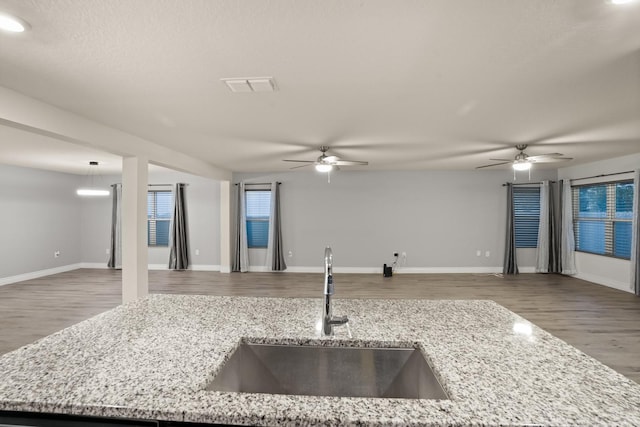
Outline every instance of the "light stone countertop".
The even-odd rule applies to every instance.
[[[156,295],[116,308],[0,357],[0,410],[57,413],[194,422],[257,425],[425,425],[429,426],[586,425],[640,425],[640,386],[494,302],[467,300],[333,300],[333,313],[349,316],[353,338],[340,326],[333,338],[320,338],[316,329],[321,311],[321,299],[248,298],[172,295]],[[205,386],[241,341],[255,342],[368,346],[415,345],[422,349],[451,400],[427,400],[325,397],[237,393],[204,391]]]

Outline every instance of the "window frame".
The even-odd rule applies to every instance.
[[[247,247],[250,249],[268,249],[268,241],[269,229],[271,218],[271,202],[272,192],[270,188],[256,188],[246,189],[245,187],[245,222],[247,233]],[[253,192],[269,193],[269,215],[266,217],[250,217],[249,215],[248,202],[247,195]],[[254,223],[267,223],[267,240],[264,245],[258,245],[252,244],[252,240],[250,234],[250,229],[249,222]]]
[[[632,223],[632,218],[616,218],[616,205],[617,199],[616,188],[618,184],[630,184],[635,185],[633,179],[616,180],[572,185],[571,188],[572,193],[573,223],[573,227],[575,243],[575,251],[588,254],[618,259],[625,260],[630,260],[630,257],[619,256],[615,254],[616,232],[616,223]],[[605,208],[606,216],[602,218],[579,217],[579,205],[580,207],[579,193],[580,189],[586,187],[597,187],[599,186],[605,186],[606,190],[605,197],[606,206]],[[594,252],[579,248],[579,222],[583,222],[604,223],[605,230],[604,253]]]
[[[170,227],[170,223],[172,220],[172,215],[168,218],[157,218],[157,197],[158,193],[168,193],[171,199],[170,204],[174,205],[174,197],[172,189],[147,189],[147,197],[151,194],[155,195],[153,196],[152,212],[149,211],[150,206],[147,202],[147,247],[155,247],[164,248],[170,246],[170,238],[168,234],[166,244],[157,244],[157,222],[168,222]],[[154,227],[155,243],[151,243],[152,230]],[[152,223],[154,224],[152,228]]]

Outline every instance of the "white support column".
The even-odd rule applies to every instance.
[[[122,188],[122,290],[123,304],[144,297],[148,294],[148,260],[147,237],[147,202],[148,180],[148,162],[146,158],[140,157],[124,157],[123,161]]]
[[[231,214],[231,185],[230,181],[221,181],[220,184],[220,261],[220,269],[221,273],[231,273],[231,250],[230,246],[231,238],[231,224],[230,220]]]

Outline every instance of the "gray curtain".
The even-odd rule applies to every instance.
[[[632,235],[631,260],[631,286],[634,291],[635,295],[640,296],[640,217],[640,169],[636,169],[634,172],[634,183],[633,206]]]
[[[507,204],[506,227],[505,252],[503,266],[503,274],[519,274],[517,263],[516,251],[515,232],[514,203],[513,186],[510,182],[506,184],[507,190]]]
[[[556,203],[556,199],[554,189],[554,183],[547,181],[543,181],[540,190],[540,220],[538,234],[538,244],[536,256],[536,272],[543,273],[561,273],[560,241]]]
[[[110,248],[108,264],[108,267],[114,269],[121,269],[122,267],[121,221],[121,208],[122,188],[122,184],[111,184],[112,192],[112,221],[111,225]]]
[[[570,180],[564,180],[562,183],[562,211],[561,247],[561,260],[562,274],[567,275],[574,275],[577,273],[575,265],[575,241],[573,227],[573,216],[572,195],[571,184]]]
[[[240,182],[237,186],[237,194],[235,208],[235,224],[233,244],[233,249],[232,272],[247,272],[249,265],[248,248],[246,222],[245,190],[245,186],[244,182]]]
[[[287,268],[283,252],[280,207],[280,198],[279,183],[273,182],[271,185],[271,207],[269,229],[269,235],[268,248],[271,271],[283,271]]]
[[[548,180],[546,180],[541,183],[540,190],[540,198],[539,202],[540,212],[536,256],[536,266],[535,271],[539,273],[548,273],[549,271],[550,223],[549,225],[550,209],[549,203],[550,199],[550,184]]]
[[[170,244],[169,269],[176,270],[184,270],[188,268],[190,264],[189,255],[189,245],[187,216],[186,193],[186,184],[182,183],[177,183],[175,188],[174,199],[174,209],[170,233]]]
[[[549,273],[562,273],[561,250],[561,222],[560,183],[551,183],[549,195],[550,199],[550,210],[549,214],[550,234],[549,263]]]

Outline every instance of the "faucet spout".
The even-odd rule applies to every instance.
[[[333,335],[333,327],[346,324],[348,320],[347,316],[333,317],[332,313],[331,298],[335,291],[332,270],[333,258],[332,249],[328,246],[326,246],[324,254],[324,288],[323,309],[322,332],[322,336],[329,336]]]

